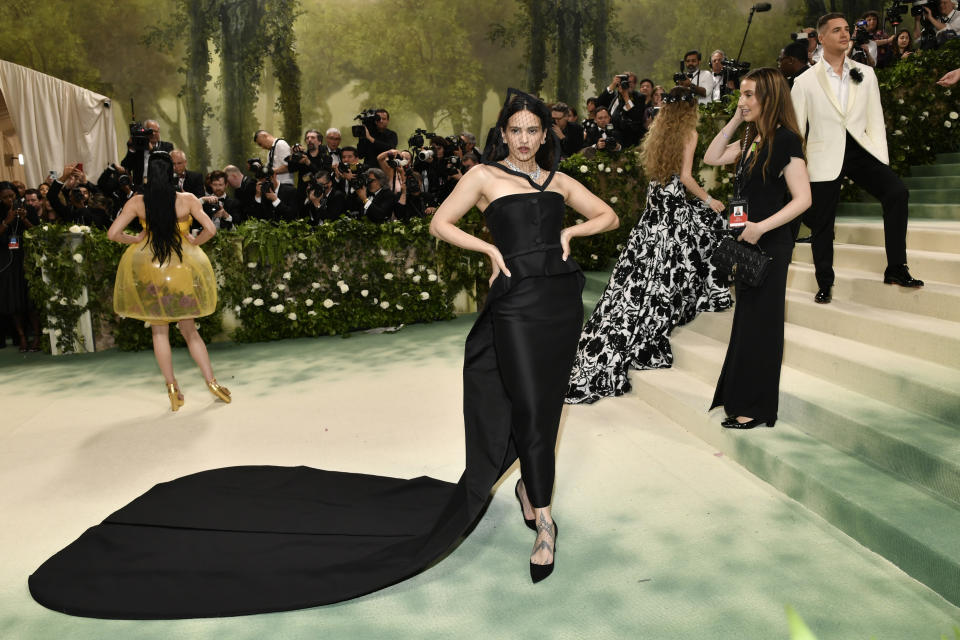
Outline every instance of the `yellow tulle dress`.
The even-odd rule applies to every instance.
[[[170,322],[209,315],[214,312],[217,303],[216,280],[210,261],[201,249],[186,240],[192,222],[188,219],[177,223],[182,237],[182,259],[173,251],[169,260],[161,265],[155,260],[148,238],[130,246],[124,253],[118,266],[114,291],[114,310],[119,316],[139,319],[153,323]]]

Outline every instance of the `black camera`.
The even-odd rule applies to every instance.
[[[629,89],[630,87],[629,76],[625,74],[619,74],[615,77],[617,77],[619,81],[619,87],[622,89]]]
[[[359,174],[362,170],[363,165],[361,162],[357,162],[351,163],[341,162],[338,166],[340,173],[348,173]]]
[[[463,150],[465,143],[458,135],[453,135],[448,137],[444,138],[445,144],[448,148]]]
[[[152,130],[145,128],[141,122],[133,122],[129,125],[130,139],[130,146],[137,151],[144,151],[149,149]]]
[[[310,178],[308,186],[308,192],[312,194],[314,197],[321,198],[326,194],[326,187],[320,183],[317,174],[311,174],[306,177]]]
[[[723,71],[727,73],[727,79],[735,79],[749,71],[751,63],[746,61],[740,61],[733,59],[724,58],[722,61],[722,65]]]
[[[940,15],[938,0],[915,0],[911,2],[901,0],[901,2],[896,4],[910,4],[910,14],[915,17],[919,17],[923,15],[923,9],[928,8],[931,12],[933,18],[943,21],[944,17]]]
[[[409,164],[409,160],[403,157],[400,153],[396,152],[391,152],[387,157],[386,164],[391,167],[397,168],[398,167],[404,167]]]
[[[269,182],[269,179],[273,177],[274,172],[271,167],[266,167],[259,158],[252,158],[247,160],[248,167],[256,180],[265,180]]]
[[[291,154],[284,158],[284,162],[289,166],[299,166],[305,155],[303,148],[300,144],[295,144],[291,149]]]
[[[461,171],[462,167],[461,157],[454,155],[450,155],[443,158],[446,175],[451,176]]]
[[[376,125],[380,118],[375,109],[366,109],[356,116],[353,120],[359,120],[361,124],[352,126],[351,130],[354,137],[361,138],[366,136],[367,130],[372,134],[376,129]]]
[[[790,34],[790,40],[795,41],[799,40],[801,41],[805,41],[816,37],[815,32],[810,32],[798,31]]]
[[[420,183],[415,174],[411,173],[412,174],[407,175],[405,181],[407,193],[412,196],[416,196],[420,195],[421,191]]]
[[[408,146],[411,148],[419,148],[425,146],[425,141],[436,136],[437,135],[419,127],[408,140]]]
[[[855,23],[855,28],[853,36],[853,43],[855,47],[859,47],[870,42],[872,38],[871,34],[867,31],[867,24],[866,20],[860,20]]]
[[[221,208],[219,200],[217,202],[211,203],[204,201],[202,203],[202,209],[209,217],[213,217]]]
[[[681,71],[674,74],[673,77],[673,83],[677,84],[687,79],[692,79],[695,73],[689,72],[685,72]]]

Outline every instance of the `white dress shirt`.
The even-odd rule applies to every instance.
[[[713,101],[714,80],[712,71],[706,70],[698,69],[691,80],[693,85],[701,87],[705,89],[705,96],[697,96],[699,104],[707,104]]]
[[[846,110],[847,99],[849,94],[850,76],[850,63],[845,56],[840,76],[836,73],[832,65],[826,63],[826,73],[828,81],[839,104],[842,110]]]

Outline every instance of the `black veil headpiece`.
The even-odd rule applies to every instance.
[[[551,125],[552,121],[550,109],[544,102],[535,96],[514,88],[508,88],[506,98],[495,125],[489,136],[483,152],[484,164],[493,164],[506,171],[522,176],[527,175],[509,169],[500,162],[508,156],[509,151],[502,133],[509,119],[513,114],[523,110],[529,111],[538,117],[548,134],[536,155],[536,163],[542,168],[549,168],[549,176],[542,186],[536,185],[538,189],[545,188],[557,170],[561,153],[559,140]]]

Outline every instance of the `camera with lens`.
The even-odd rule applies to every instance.
[[[886,12],[886,19],[894,28],[898,27],[901,23],[905,14],[909,12],[910,8],[910,4],[903,0],[895,0],[891,6]]]
[[[416,157],[418,161],[423,162],[430,162],[434,159],[435,154],[434,150],[429,148],[421,148],[417,153]]]
[[[409,195],[416,196],[420,194],[421,190],[420,183],[415,174],[411,173],[406,176],[405,183],[406,189]]]
[[[939,2],[936,0],[916,0],[912,1],[902,2],[896,4],[910,4],[910,14],[915,17],[919,17],[923,16],[923,9],[928,8],[931,12],[933,18],[943,21],[944,17],[940,15],[939,6]]]
[[[854,47],[859,47],[870,42],[872,38],[871,34],[867,31],[867,24],[866,20],[860,20],[855,23],[855,28],[853,36],[853,43]]]
[[[353,119],[359,120],[361,124],[352,126],[351,131],[353,136],[358,138],[365,137],[368,131],[372,134],[376,129],[376,125],[379,120],[379,116],[375,109],[365,109]]]
[[[294,166],[299,165],[305,156],[304,148],[299,144],[295,144],[291,149],[291,154],[283,159],[288,166]]]
[[[137,151],[144,151],[149,149],[151,136],[153,132],[149,129],[144,127],[142,123],[134,121],[129,125],[130,139],[130,146]]]
[[[446,173],[449,177],[455,174],[462,170],[462,162],[459,156],[451,154],[450,156],[446,156],[443,160]]]
[[[733,59],[724,58],[722,61],[722,68],[726,75],[726,79],[737,79],[742,75],[749,71],[751,63],[746,61],[740,61]]]
[[[812,38],[815,38],[816,36],[814,32],[799,31],[790,34],[790,39],[793,41],[806,41]]]
[[[346,173],[359,174],[362,170],[363,165],[362,162],[358,162],[350,163],[342,162],[338,165],[338,169],[340,173]]]
[[[213,217],[221,208],[220,202],[219,201],[211,203],[204,201],[202,203],[202,209],[209,217]]]
[[[462,151],[465,146],[465,142],[459,137],[461,136],[454,135],[444,138],[445,146],[451,149],[457,149]]]
[[[320,183],[317,172],[313,174],[309,174],[308,192],[312,194],[314,197],[321,198],[325,195],[326,189],[324,185]]]
[[[268,180],[273,177],[274,172],[271,167],[266,167],[259,158],[252,158],[247,160],[248,167],[255,180]]]
[[[398,152],[391,152],[387,157],[386,161],[387,165],[394,168],[407,166],[409,164],[409,160],[405,158]]]
[[[692,79],[695,73],[682,71],[674,74],[673,77],[673,83],[677,84],[687,79]]]
[[[626,74],[619,74],[616,76],[619,81],[619,88],[624,89],[629,89],[630,87],[629,76]]]
[[[408,140],[408,147],[413,148],[419,148],[424,146],[427,139],[431,139],[437,135],[421,128],[417,128],[412,136]]]

